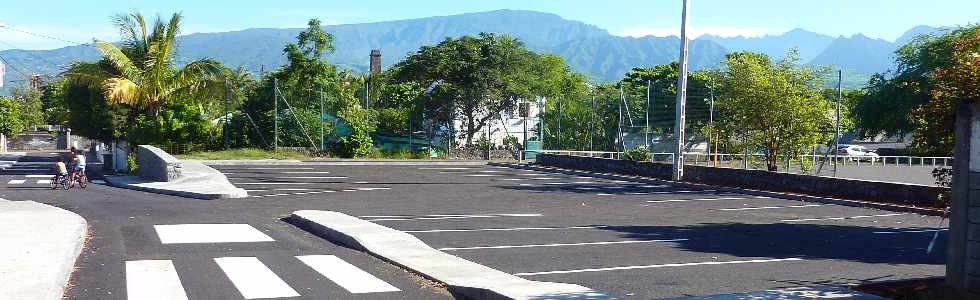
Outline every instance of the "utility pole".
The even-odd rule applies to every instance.
[[[836,103],[835,112],[835,133],[834,146],[832,150],[834,152],[833,175],[835,178],[837,174],[838,155],[838,151],[840,139],[840,105],[842,97],[842,70],[838,70],[838,95]]]
[[[557,119],[557,148],[559,148],[555,150],[562,150],[561,141],[562,143],[561,128],[562,114],[561,103],[562,97],[558,97],[556,102],[558,118]]]
[[[590,113],[589,134],[589,151],[594,151],[593,146],[593,128],[594,124],[595,108],[595,95],[593,94],[591,99],[590,108]]]
[[[224,78],[225,96],[224,94],[223,109],[224,113],[222,117],[222,126],[223,142],[225,150],[229,149],[227,128],[228,120],[228,103],[229,91],[230,91],[227,78]]]
[[[523,117],[523,142],[522,146],[523,150],[520,157],[521,161],[525,160],[526,156],[528,137],[527,123],[530,111],[529,110],[529,104],[525,98],[523,101],[520,111]]]
[[[675,131],[677,142],[677,146],[675,152],[673,166],[673,180],[681,180],[683,177],[684,150],[685,134],[684,130],[685,126],[686,95],[687,91],[688,61],[687,54],[688,50],[687,29],[687,19],[689,4],[689,0],[683,0],[681,32],[680,71],[677,89],[677,102],[675,108]]]
[[[320,114],[318,118],[320,127],[320,149],[323,153],[325,148],[324,127],[323,123],[324,107],[324,95],[321,86],[319,89]]]
[[[717,148],[712,146],[715,136],[714,134],[715,128],[713,125],[713,116],[715,104],[713,92],[713,86],[709,86],[710,99],[709,114],[709,125],[710,129],[708,135],[708,156],[710,161],[711,159],[714,163],[713,166],[717,166],[717,156],[714,156],[714,159],[712,159],[713,153],[717,153]]]
[[[279,95],[278,84],[278,80],[276,77],[274,80],[274,142],[273,144],[274,152],[278,152],[278,101]]]
[[[617,129],[617,138],[619,141],[618,146],[620,151],[625,151],[625,143],[622,130],[623,116],[622,109],[623,111],[623,103],[624,99],[623,88],[620,84],[620,98],[618,102],[618,106]]]
[[[651,81],[647,79],[646,108],[646,114],[645,119],[646,117],[645,139],[645,144],[647,149],[649,150],[651,145],[650,141],[650,137],[649,135],[651,127],[650,126],[650,118],[651,96],[650,94],[651,90]]]

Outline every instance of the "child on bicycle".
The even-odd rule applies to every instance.
[[[61,157],[60,156],[55,158],[54,168],[56,172],[55,179],[59,179],[62,177],[68,176],[68,173],[67,168]]]
[[[82,176],[85,174],[86,160],[84,155],[81,150],[76,150],[72,152],[73,167],[74,166],[72,175],[76,177]]]

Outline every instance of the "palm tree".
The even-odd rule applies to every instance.
[[[181,14],[174,13],[168,22],[164,22],[158,17],[149,28],[144,17],[138,12],[115,16],[112,21],[120,31],[122,38],[118,46],[108,42],[96,39],[94,43],[103,56],[103,60],[96,62],[76,62],[63,74],[71,80],[100,88],[109,104],[120,103],[142,109],[150,116],[157,116],[163,106],[179,101],[194,101],[199,104],[209,99],[220,97],[223,91],[221,82],[223,74],[221,64],[211,59],[195,60],[178,69],[175,65],[176,38],[179,33]]]

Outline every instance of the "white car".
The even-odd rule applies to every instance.
[[[878,160],[879,155],[873,151],[869,150],[863,146],[857,145],[839,145],[838,148],[837,154],[843,156],[848,156],[851,160],[868,161],[874,162]]]

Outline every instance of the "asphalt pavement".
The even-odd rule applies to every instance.
[[[338,211],[413,234],[431,246],[472,261],[528,279],[579,284],[621,297],[644,299],[747,292],[804,286],[832,286],[943,275],[945,240],[940,233],[939,246],[929,255],[926,251],[940,218],[870,209],[760,197],[706,187],[684,187],[665,182],[486,166],[331,166],[307,164],[291,166],[242,165],[216,167],[252,197],[243,199],[197,200],[92,185],[86,190],[50,191],[22,173],[0,173],[0,197],[15,200],[34,200],[72,210],[89,220],[93,237],[82,256],[69,297],[77,299],[124,299],[138,292],[159,289],[172,293],[175,273],[188,299],[240,299],[250,297],[246,282],[261,282],[284,298],[295,294],[307,299],[428,299],[449,297],[443,290],[376,258],[325,241],[280,220],[294,211],[308,209]],[[337,262],[330,255],[380,280],[366,280],[358,284],[376,292],[354,294],[321,272],[323,264]],[[196,224],[238,224],[227,228],[182,226]],[[400,291],[387,291],[382,281]]]

